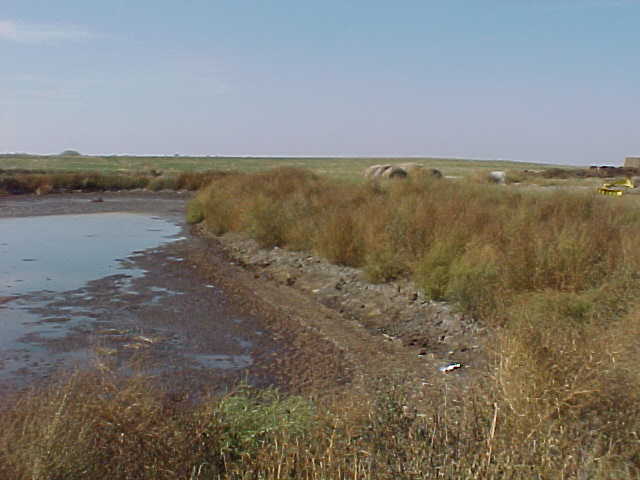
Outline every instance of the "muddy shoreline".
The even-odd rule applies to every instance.
[[[389,376],[412,378],[412,382],[425,388],[444,377],[437,369],[455,360],[467,367],[445,377],[453,384],[464,384],[481,363],[482,329],[470,319],[457,314],[446,305],[426,301],[408,281],[382,285],[368,285],[357,270],[332,265],[306,253],[278,249],[262,250],[252,241],[234,233],[214,238],[198,227],[190,227],[184,224],[184,205],[190,194],[169,192],[132,192],[120,193],[0,197],[0,217],[109,212],[140,212],[162,217],[181,225],[186,239],[136,254],[130,260],[135,267],[147,270],[144,277],[131,280],[131,289],[118,288],[124,279],[112,276],[91,282],[81,291],[71,291],[48,300],[41,317],[64,322],[69,310],[91,312],[90,328],[80,328],[62,340],[30,339],[45,344],[48,352],[81,351],[92,352],[80,361],[126,370],[134,368],[157,377],[167,390],[203,392],[244,379],[256,385],[273,385],[292,391],[332,391],[344,385],[366,388]],[[23,372],[25,377],[40,382],[54,375],[56,365],[38,364]],[[5,391],[16,386],[4,385]]]

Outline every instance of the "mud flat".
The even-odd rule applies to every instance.
[[[427,394],[433,386],[446,383],[454,388],[464,389],[486,372],[486,357],[487,329],[473,318],[461,314],[451,305],[426,299],[408,279],[378,285],[367,282],[361,270],[332,264],[307,252],[296,252],[276,247],[272,249],[261,249],[255,241],[235,232],[215,237],[199,226],[195,232],[210,241],[210,248],[217,252],[208,258],[223,262],[235,272],[234,278],[244,278],[241,288],[255,293],[262,301],[295,320],[289,328],[299,337],[311,333],[316,340],[324,340],[334,345],[348,363],[352,385],[370,389],[390,378],[404,381],[413,386],[416,393]],[[463,368],[446,369],[452,365],[458,365]],[[211,261],[205,263],[211,268]]]
[[[272,357],[286,350],[278,339],[266,332],[258,317],[227,301],[223,292],[205,279],[191,260],[194,253],[206,248],[205,242],[192,236],[183,222],[185,194],[110,194],[102,196],[75,194],[40,197],[13,197],[0,199],[0,227],[4,232],[0,248],[0,297],[0,391],[10,391],[37,384],[57,375],[60,370],[99,366],[127,373],[135,371],[156,377],[168,389],[198,393],[236,381],[241,377],[257,385],[282,382],[265,365],[272,365]]]

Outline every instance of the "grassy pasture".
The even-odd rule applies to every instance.
[[[383,158],[367,157],[246,157],[128,156],[58,156],[14,155],[0,155],[0,169],[13,169],[36,170],[51,172],[74,172],[125,173],[146,172],[154,170],[167,174],[183,172],[196,172],[212,170],[252,173],[283,167],[303,168],[328,177],[351,180],[360,179],[364,169],[371,165],[382,163],[396,163],[413,162],[421,164],[428,168],[440,169],[446,176],[466,176],[475,171],[508,170],[540,170],[554,167],[553,165],[507,161],[487,160],[473,160],[421,157],[404,158],[398,157]]]

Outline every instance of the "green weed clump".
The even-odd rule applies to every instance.
[[[196,224],[202,222],[204,219],[204,213],[202,204],[196,199],[192,199],[187,203],[186,212],[186,221],[190,224]]]
[[[221,453],[232,456],[237,459],[253,455],[271,441],[274,436],[284,436],[301,437],[312,428],[316,416],[312,403],[299,396],[284,396],[271,389],[256,391],[244,387],[225,397],[217,404],[216,411],[222,428],[220,438],[220,445]]]

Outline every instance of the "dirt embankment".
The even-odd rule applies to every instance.
[[[266,303],[284,312],[304,329],[312,331],[318,337],[330,341],[341,351],[354,369],[371,379],[394,375],[413,378],[427,384],[442,376],[440,367],[459,362],[465,368],[456,370],[454,383],[466,383],[473,371],[479,371],[484,362],[483,347],[485,330],[475,320],[458,313],[447,303],[428,301],[409,280],[404,280],[383,284],[372,284],[364,280],[362,272],[353,268],[334,265],[307,252],[295,252],[279,248],[261,249],[256,242],[240,234],[232,233],[215,237],[199,226],[193,229],[214,245],[217,251],[215,258],[224,258],[225,264],[243,278],[244,287],[250,289]]]

